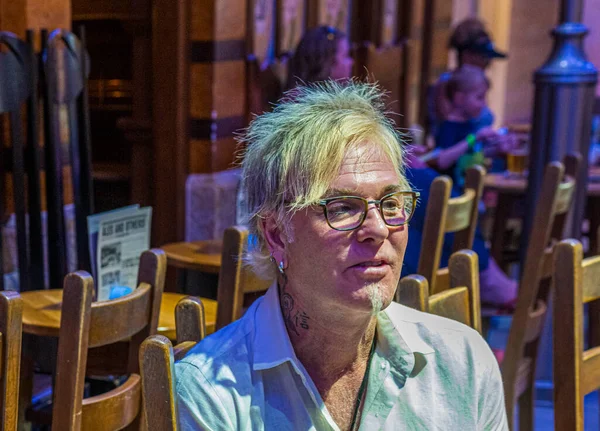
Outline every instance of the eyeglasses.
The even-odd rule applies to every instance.
[[[395,227],[404,225],[409,222],[413,215],[419,193],[410,191],[400,191],[386,195],[379,200],[368,200],[361,197],[353,196],[343,196],[333,197],[321,200],[317,203],[324,208],[323,209],[328,225],[333,229],[340,231],[350,231],[358,228],[364,223],[370,204],[375,204],[378,208],[381,215],[386,225]]]

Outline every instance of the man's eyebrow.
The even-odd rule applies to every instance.
[[[361,197],[356,189],[343,189],[335,188],[327,191],[323,197],[324,200],[331,197],[346,196],[357,196]],[[391,184],[384,187],[379,193],[379,197],[392,193],[400,191],[406,191],[406,188],[404,186],[397,184]]]
[[[391,184],[387,186],[382,190],[380,195],[382,196],[390,193],[402,191],[407,191],[405,187],[401,185],[397,184]]]
[[[327,191],[323,197],[323,199],[340,196],[358,196],[357,191],[352,189],[343,189],[335,188]]]

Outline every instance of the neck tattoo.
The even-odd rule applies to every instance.
[[[309,330],[309,324],[310,318],[305,311],[299,309],[295,303],[293,296],[286,290],[287,281],[285,278],[279,286],[281,309],[286,328],[292,333],[293,332],[296,336],[300,336],[300,330]]]

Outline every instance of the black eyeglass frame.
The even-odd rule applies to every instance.
[[[390,193],[377,200],[368,200],[362,197],[349,195],[336,196],[320,200],[318,203],[323,209],[324,215],[328,225],[331,228],[338,231],[350,231],[358,229],[361,227],[366,219],[370,204],[375,204],[378,209],[383,221],[387,226],[394,227],[399,227],[407,224],[413,217],[418,197],[420,196],[420,192],[402,190]],[[337,228],[331,225],[327,211],[327,204],[330,202],[342,199],[346,199],[348,198],[357,199],[364,202],[364,209],[362,213],[362,218],[356,227],[348,228]],[[383,212],[381,203],[390,197],[399,194],[412,196],[413,200],[412,210],[407,218],[403,223],[396,225],[389,224]]]

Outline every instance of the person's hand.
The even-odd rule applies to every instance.
[[[500,153],[506,154],[517,149],[519,146],[519,142],[515,134],[510,133],[499,137],[501,138],[498,141],[498,149]]]
[[[476,139],[480,141],[487,141],[496,139],[499,135],[498,132],[491,127],[486,127],[477,131],[475,135]]]

